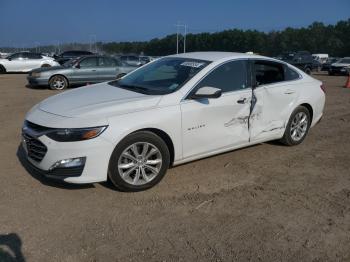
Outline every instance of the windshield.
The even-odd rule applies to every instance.
[[[121,79],[110,82],[108,83],[114,86],[149,95],[160,95],[172,93],[180,88],[188,81],[211,62],[208,61],[183,58],[169,58],[160,59],[141,68],[140,69],[125,76]]]
[[[342,59],[341,59],[337,62],[340,63],[350,63],[350,58],[344,58]]]

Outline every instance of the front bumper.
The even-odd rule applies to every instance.
[[[347,75],[348,73],[348,71],[346,67],[338,67],[332,66],[329,68],[329,72],[333,74]]]
[[[27,75],[27,80],[29,84],[29,85],[34,86],[47,86],[48,84],[48,80],[47,78],[43,78],[33,77],[29,75],[28,77]]]
[[[107,179],[108,166],[110,157],[114,149],[114,145],[110,142],[102,137],[98,137],[90,140],[75,142],[57,142],[44,135],[37,138],[36,139],[46,146],[47,150],[42,160],[34,159],[26,154],[25,157],[35,172],[48,178],[59,179],[69,183],[75,183],[79,184],[86,183],[90,183],[106,181]],[[58,161],[70,158],[76,158],[78,157],[86,157],[85,165],[72,168],[57,168],[50,170],[51,167]]]

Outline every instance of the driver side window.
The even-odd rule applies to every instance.
[[[247,60],[238,60],[234,61],[228,62],[218,67],[211,72],[197,85],[196,90],[200,89],[199,88],[207,86],[221,89],[222,93],[235,91],[240,90],[247,88]]]

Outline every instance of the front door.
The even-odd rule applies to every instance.
[[[76,68],[74,68],[72,74],[71,72],[70,78],[71,82],[76,83],[94,83],[99,81],[98,69],[97,62],[97,58],[95,57],[86,57],[81,60]]]
[[[214,152],[223,149],[241,145],[247,144],[249,140],[248,121],[250,110],[250,103],[252,91],[248,83],[247,72],[247,62],[244,60],[237,60],[224,63],[213,70],[202,80],[195,87],[192,92],[195,92],[198,88],[206,86],[220,88],[223,94],[219,98],[195,100],[186,98],[181,104],[182,118],[183,146],[183,157],[185,158]]]

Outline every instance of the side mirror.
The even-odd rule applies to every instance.
[[[13,59],[11,58],[7,58],[7,60],[11,61]]]
[[[222,91],[221,89],[207,86],[199,88],[194,94],[192,94],[190,98],[192,99],[211,98],[218,98],[222,95]]]
[[[80,69],[80,64],[78,63],[74,65],[74,68]]]

